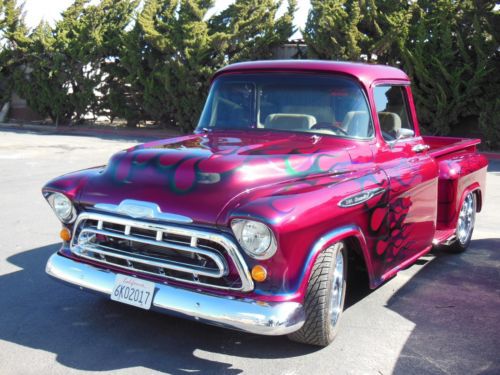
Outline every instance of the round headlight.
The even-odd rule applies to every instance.
[[[64,223],[68,223],[74,219],[75,213],[74,208],[72,203],[65,195],[58,193],[54,193],[50,198],[51,204],[54,211],[57,217]]]
[[[275,237],[268,226],[260,222],[250,220],[234,219],[231,224],[234,233],[238,241],[247,254],[256,259],[267,259],[273,256],[277,249]]]

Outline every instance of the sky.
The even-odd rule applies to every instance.
[[[60,13],[70,5],[74,0],[25,0],[25,4],[26,22],[30,28],[35,27],[42,19],[52,24],[60,17]],[[298,28],[303,28],[305,24],[310,4],[309,0],[298,0],[298,8],[295,17],[295,26]],[[230,4],[234,2],[234,0],[215,0],[215,6],[213,12],[216,13],[224,9]],[[301,34],[298,32],[291,37],[293,38],[299,38]],[[282,11],[286,8],[286,2],[285,0]]]

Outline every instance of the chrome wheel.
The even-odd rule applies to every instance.
[[[461,208],[458,219],[456,232],[457,238],[461,245],[465,245],[469,239],[471,235],[474,226],[476,207],[476,205],[473,193],[469,193],[466,197]]]
[[[342,250],[342,244],[338,242],[337,246],[338,246],[336,253],[335,262],[335,266],[333,276],[331,293],[330,314],[330,321],[332,326],[335,326],[337,323],[343,308],[344,284],[344,253]]]
[[[340,327],[340,323],[344,305],[346,286],[346,276],[348,272],[348,268],[347,247],[343,242],[339,242],[330,246],[326,249],[320,252],[314,264],[303,303],[306,318],[304,324],[298,331],[291,333],[288,337],[293,340],[299,342],[313,345],[326,346],[334,340]]]

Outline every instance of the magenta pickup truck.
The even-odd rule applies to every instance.
[[[439,244],[456,253],[465,250],[470,243],[476,215],[483,203],[487,160],[475,150],[479,140],[420,135],[409,79],[401,70],[387,66],[321,61],[263,61],[230,65],[216,73],[195,134],[143,144],[114,154],[107,165],[71,173],[48,182],[42,192],[62,223],[62,248],[48,260],[47,273],[57,279],[120,302],[225,327],[265,335],[288,335],[293,340],[316,345],[328,345],[337,333],[345,299],[347,273],[355,267],[365,270],[371,288],[376,288]]]

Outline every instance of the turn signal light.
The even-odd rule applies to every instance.
[[[61,229],[60,233],[60,237],[63,241],[68,242],[71,240],[71,233],[69,229],[64,227],[64,228]]]
[[[267,271],[264,267],[260,265],[257,265],[252,268],[251,273],[253,280],[257,282],[262,282],[266,280],[267,276]]]

